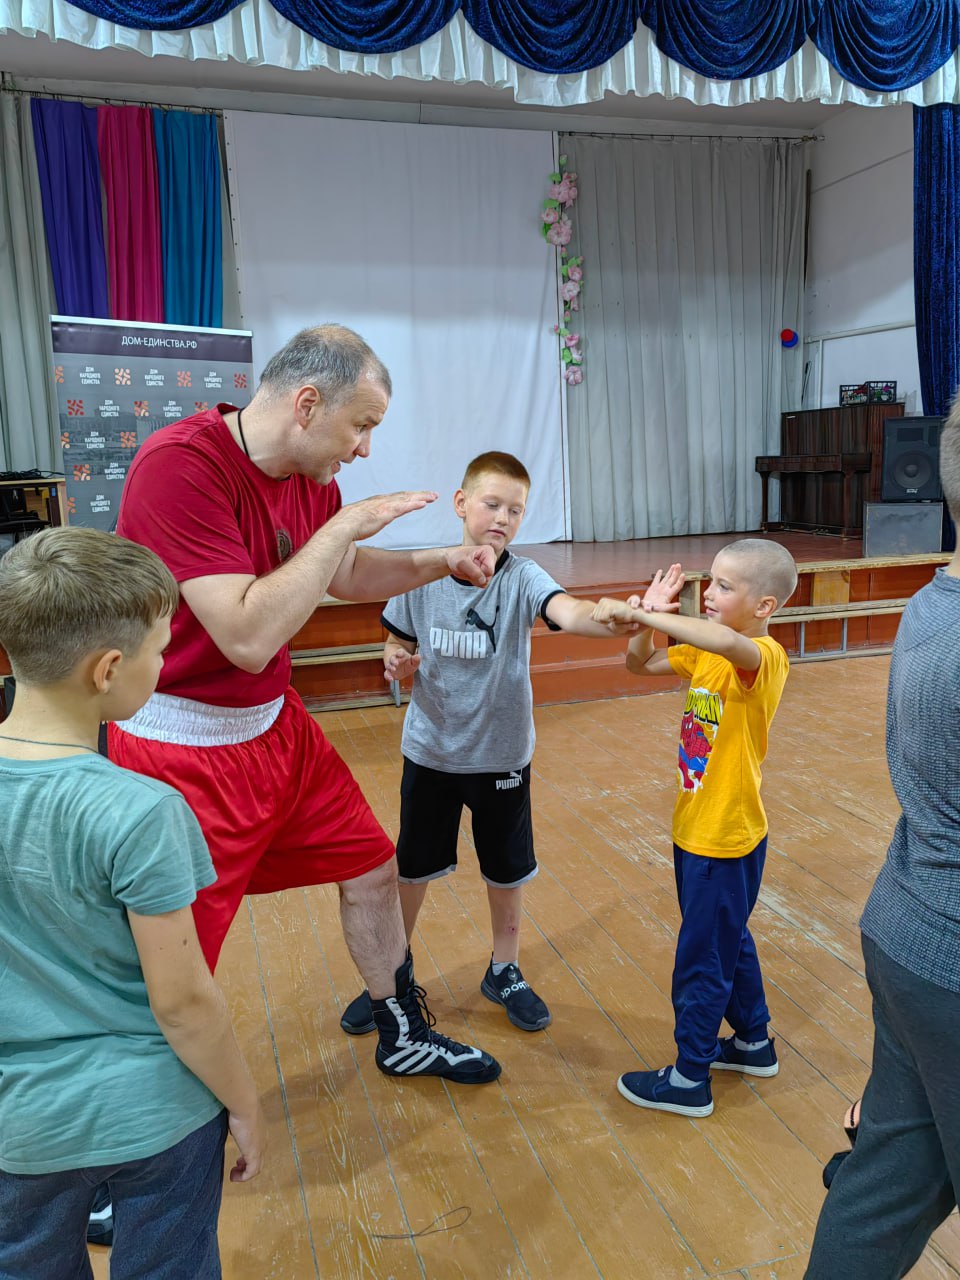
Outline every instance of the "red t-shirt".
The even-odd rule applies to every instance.
[[[116,532],[155,551],[168,566],[178,582],[216,574],[248,574],[260,577],[275,569],[341,508],[341,496],[335,481],[323,486],[299,474],[280,480],[266,476],[237,446],[222,416],[233,406],[221,405],[161,429],[145,440],[133,461],[124,486]],[[282,695],[290,682],[291,663],[288,646],[283,646],[259,674],[243,672],[225,658],[182,598],[158,687],[161,692],[216,705],[235,707],[262,705]]]

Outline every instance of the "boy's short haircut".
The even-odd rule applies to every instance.
[[[529,489],[531,484],[529,473],[522,463],[513,455],[498,451],[489,451],[478,456],[471,461],[466,468],[461,487],[465,490],[471,487],[482,474],[495,474],[504,476],[522,483]]]
[[[171,572],[152,551],[111,533],[78,527],[55,527],[37,533],[14,545],[0,560],[0,644],[6,652],[15,676],[28,684],[45,685],[65,679],[83,657],[95,651],[116,648],[125,654],[135,653],[159,618],[174,614],[179,602],[179,589]]]
[[[960,390],[951,404],[950,412],[941,433],[939,450],[941,483],[945,500],[954,523],[960,523]]]
[[[722,547],[720,554],[734,556],[749,562],[747,574],[761,595],[770,595],[776,598],[778,608],[784,606],[797,587],[798,575],[795,561],[785,547],[774,541],[756,538],[744,538]]]

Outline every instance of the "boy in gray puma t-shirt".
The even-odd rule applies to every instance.
[[[522,521],[530,483],[528,472],[513,455],[489,451],[470,462],[453,506],[463,522],[464,544],[492,546],[498,555],[494,577],[484,589],[453,577],[430,584],[388,601],[381,620],[389,635],[384,650],[385,678],[400,680],[414,673],[414,686],[402,736],[401,826],[397,849],[401,903],[409,940],[429,883],[456,870],[459,823],[464,804],[471,810],[475,846],[490,905],[493,943],[491,960],[479,989],[487,998],[504,1006],[511,1022],[525,1031],[539,1031],[552,1021],[546,1004],[525,981],[518,965],[523,885],[537,874],[530,806],[530,763],[535,741],[530,664],[531,630],[540,616],[550,628],[609,640],[610,628],[592,621],[593,602],[571,598],[537,563],[508,552]],[[365,992],[348,1006],[340,1025],[354,1035],[374,1029],[369,1000]]]

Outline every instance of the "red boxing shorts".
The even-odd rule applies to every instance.
[[[193,907],[199,941],[212,972],[224,939],[244,896],[354,879],[384,864],[394,856],[394,845],[379,824],[349,770],[293,691],[289,689],[278,717],[263,734],[235,745],[193,746],[141,737],[109,725],[109,757],[123,767],[161,780],[180,791],[195,814],[204,833],[218,878],[215,884],[200,891]]]

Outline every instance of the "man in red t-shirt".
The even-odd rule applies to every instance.
[[[432,1031],[421,988],[415,986],[399,903],[394,846],[372,814],[351,774],[290,687],[289,642],[327,593],[348,600],[383,600],[452,573],[483,586],[495,570],[493,552],[484,546],[396,552],[357,546],[396,518],[436,500],[436,492],[411,492],[375,497],[343,507],[334,478],[341,466],[369,456],[371,433],[387,411],[391,389],[389,373],[360,336],[337,325],[303,330],[269,361],[252,402],[242,411],[225,404],[162,429],[146,441],[129,469],[116,532],[151,548],[164,560],[180,583],[181,599],[158,691],[133,719],[109,728],[110,756],[121,765],[166,781],[184,794],[203,827],[219,879],[199,894],[194,909],[199,938],[211,970],[243,895],[335,881],[340,889],[343,936],[372,997],[379,1069],[390,1075],[438,1075],[455,1082],[484,1083],[497,1078],[501,1067],[491,1056]]]

